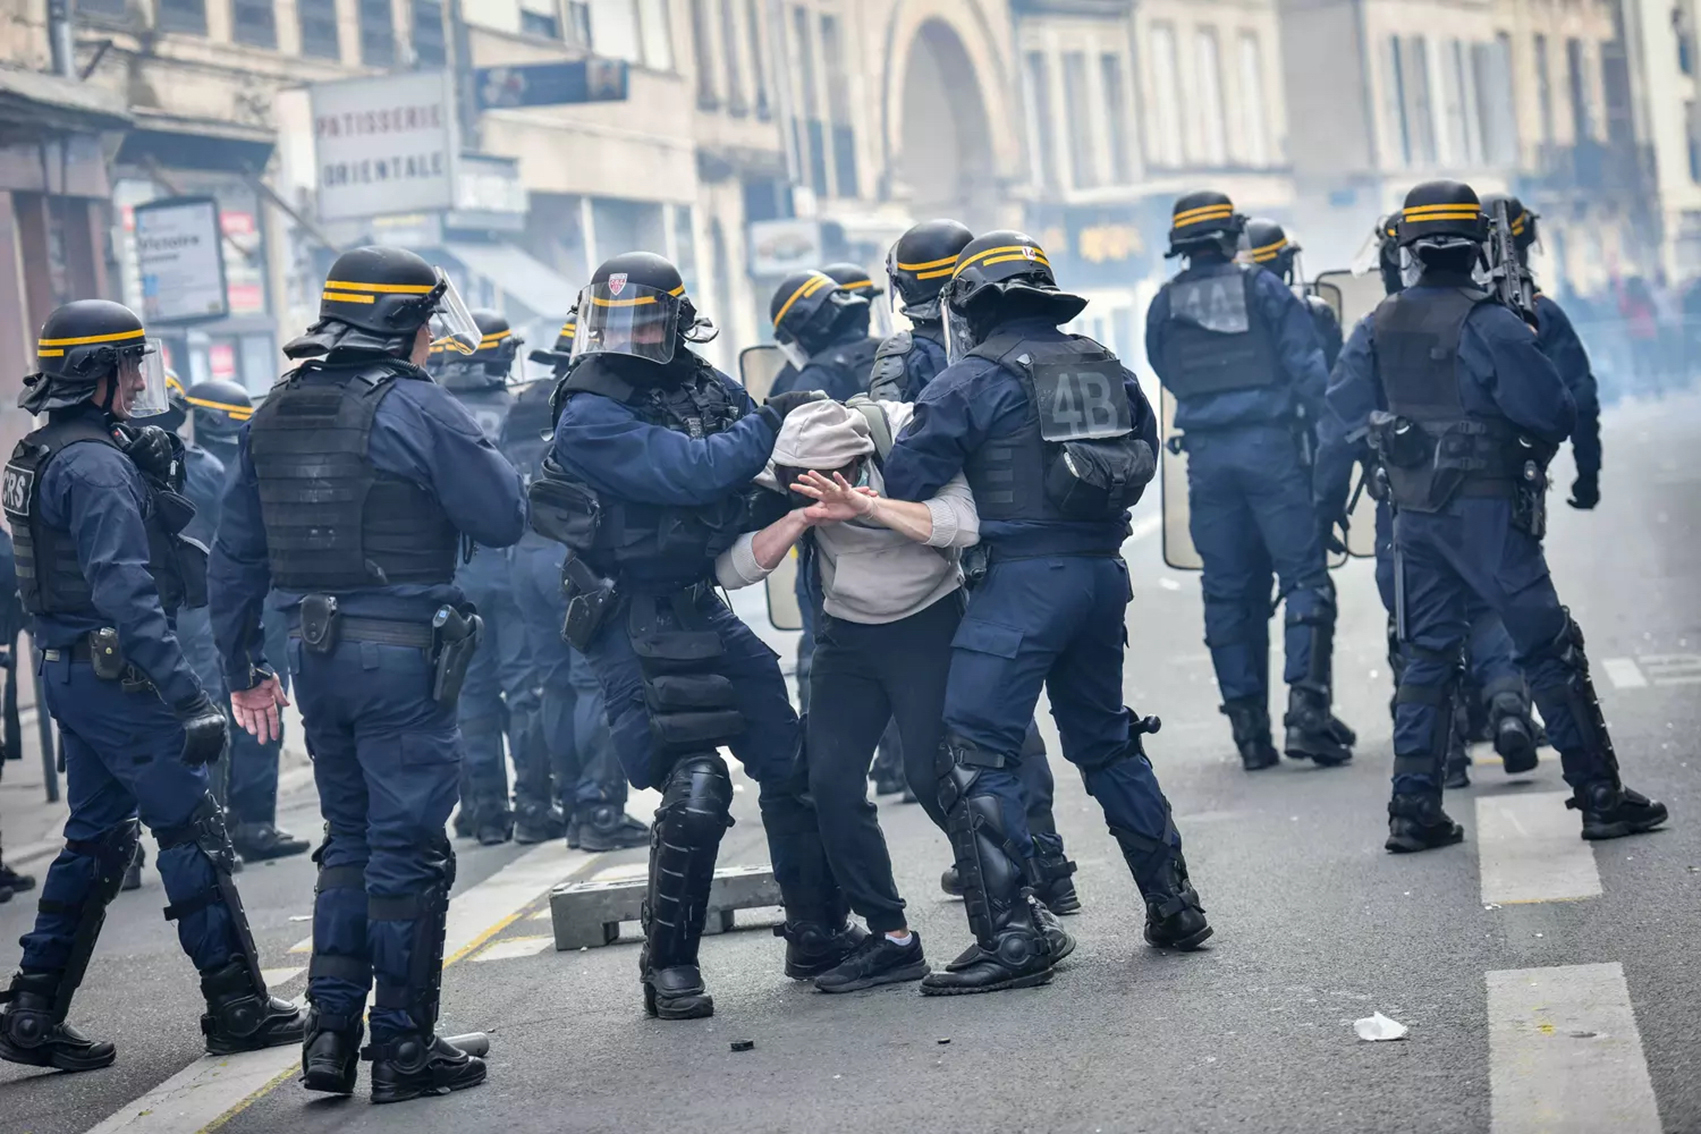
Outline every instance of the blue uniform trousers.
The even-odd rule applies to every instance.
[[[504,740],[515,767],[515,802],[527,809],[546,809],[553,803],[542,729],[537,670],[527,618],[513,590],[508,551],[481,547],[457,574],[457,584],[484,620],[483,641],[469,664],[458,705],[458,718],[464,741],[465,762],[463,773],[469,797],[462,802],[480,821],[507,811],[508,785]]]
[[[1334,594],[1311,498],[1310,474],[1288,425],[1271,423],[1186,433],[1191,536],[1203,563],[1204,631],[1224,701],[1267,698],[1269,681],[1269,621],[1273,613],[1272,574],[1279,583],[1279,596],[1286,601],[1284,682],[1329,687],[1329,657],[1313,658],[1313,622],[1334,622]]]
[[[455,708],[432,700],[433,666],[425,650],[343,639],[325,656],[305,650],[299,638],[289,641],[289,666],[303,720],[328,834],[315,856],[322,869],[314,915],[314,962],[309,981],[310,997],[322,1015],[358,1021],[370,982],[361,975],[364,968],[377,978],[378,1002],[370,1016],[375,1041],[413,1030],[409,1012],[390,1004],[404,991],[423,996],[418,982],[429,969],[415,958],[425,945],[417,917],[369,917],[369,900],[376,915],[436,890],[445,898],[453,879],[453,856],[443,828],[456,802],[462,749]]]
[[[512,590],[523,612],[542,691],[542,729],[555,782],[554,791],[565,809],[603,804],[623,806],[628,796],[626,780],[614,747],[601,686],[590,663],[560,637],[567,607],[561,581],[562,548],[558,543],[537,544],[528,539],[513,549]]]
[[[271,823],[275,821],[281,747],[281,739],[264,745],[246,730],[233,726],[224,764],[212,770],[214,777],[221,780],[226,804],[234,823]],[[228,703],[222,664],[213,637],[206,607],[180,610],[177,621],[177,634],[185,655],[215,704],[225,708]],[[267,633],[267,656],[278,666],[283,656],[281,643],[275,650],[271,630]],[[285,624],[282,614],[271,611],[267,626],[274,621],[281,627]]]
[[[1179,837],[1168,824],[1168,805],[1146,757],[1126,758],[1131,740],[1123,698],[1124,613],[1130,595],[1126,565],[1118,558],[1069,556],[1000,560],[995,553],[986,578],[972,591],[967,612],[954,638],[944,713],[946,731],[1003,760],[1003,767],[980,769],[970,793],[994,795],[999,800],[1007,834],[1025,857],[1034,855],[1026,801],[1035,788],[1024,787],[1022,752],[1042,687],[1048,693],[1064,756],[1082,770],[1088,791],[1100,803],[1109,824],[1158,841],[1171,832],[1171,845],[1179,850]]]
[[[66,789],[70,812],[64,831],[68,844],[49,868],[41,889],[42,905],[34,929],[21,938],[25,970],[62,970],[66,965],[76,927],[102,866],[92,845],[137,817],[154,833],[188,823],[210,790],[207,772],[181,763],[184,730],[154,691],[125,692],[120,682],[97,679],[89,662],[71,661],[68,650],[42,663],[41,676],[49,711],[59,726],[66,765]],[[217,900],[179,918],[176,923],[180,945],[199,971],[217,969],[241,949],[229,909]],[[189,904],[218,884],[212,860],[192,841],[161,851],[157,865],[170,904]]]
[[[1515,661],[1529,681],[1552,742],[1561,754],[1565,779],[1575,787],[1610,775],[1599,755],[1588,750],[1588,726],[1581,724],[1566,693],[1572,672],[1561,657],[1569,620],[1550,579],[1540,542],[1511,525],[1511,501],[1503,497],[1459,497],[1437,514],[1400,511],[1394,520],[1394,537],[1404,575],[1407,658],[1395,718],[1396,792],[1433,789],[1429,775],[1412,771],[1436,741],[1436,691],[1445,689],[1456,673],[1459,653],[1470,639],[1475,602],[1497,616],[1515,646]]]

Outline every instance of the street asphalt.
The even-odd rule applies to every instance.
[[[120,1045],[116,1067],[74,1076],[0,1065],[0,1134],[221,1129],[237,1134],[282,1131],[826,1132],[839,1130],[1133,1132],[1247,1131],[1652,1134],[1701,1130],[1701,791],[1697,791],[1701,677],[1701,396],[1617,407],[1606,417],[1603,507],[1588,514],[1564,506],[1568,457],[1557,462],[1549,552],[1557,587],[1582,624],[1627,781],[1673,808],[1667,831],[1590,847],[1579,840],[1552,752],[1533,775],[1510,780],[1483,748],[1472,788],[1448,795],[1448,809],[1468,830],[1463,845],[1399,858],[1383,852],[1390,752],[1383,614],[1366,561],[1342,568],[1336,672],[1338,712],[1361,732],[1357,760],[1336,771],[1292,764],[1249,776],[1236,760],[1202,640],[1198,578],[1162,564],[1152,501],[1143,503],[1127,553],[1138,592],[1128,614],[1127,703],[1165,721],[1147,748],[1169,796],[1215,936],[1196,954],[1155,952],[1141,941],[1143,911],[1115,844],[1041,714],[1058,776],[1057,811],[1086,910],[1066,923],[1080,945],[1047,987],[976,997],[924,1000],[910,984],[833,998],[783,978],[773,909],[744,914],[735,932],[705,939],[701,962],[717,1006],[711,1020],[664,1024],[643,1016],[633,925],[610,947],[557,953],[549,940],[547,888],[559,880],[636,875],[645,856],[459,843],[461,927],[452,926],[441,1032],[490,1032],[489,1083],[458,1095],[388,1107],[308,1095],[294,1083],[286,1052],[245,1064],[200,1057],[198,985],[165,920],[158,875],[115,903],[72,1021]],[[947,844],[917,807],[886,799],[879,808],[909,911],[934,964],[943,964],[969,941],[961,905],[938,890]],[[301,995],[313,867],[301,858],[247,869],[238,880],[279,994]],[[724,842],[724,865],[767,861],[753,785],[738,775],[737,823]],[[310,786],[285,798],[280,825],[311,836],[320,826]],[[1400,1042],[1363,1042],[1353,1022],[1378,1011],[1410,1029]],[[12,941],[29,926],[33,902],[0,905],[0,939]],[[759,618],[759,597],[739,596],[740,613]],[[790,662],[789,636],[769,634]]]

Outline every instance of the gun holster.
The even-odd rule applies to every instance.
[[[333,596],[322,594],[309,594],[302,599],[299,606],[300,616],[300,636],[305,648],[314,653],[322,655],[331,653],[337,645],[340,619],[337,599]]]
[[[439,608],[433,620],[435,666],[433,688],[433,700],[441,704],[451,704],[458,700],[470,662],[481,641],[484,622],[470,603],[462,609],[447,605]]]
[[[115,628],[105,627],[88,633],[87,637],[89,646],[91,666],[96,677],[108,681],[116,681],[124,678],[127,667],[120,649],[118,633]]]
[[[963,573],[965,589],[973,590],[986,578],[990,564],[990,553],[984,544],[977,544],[965,549],[962,553],[960,561]]]
[[[1512,513],[1512,524],[1539,541],[1545,538],[1547,522],[1547,496],[1548,478],[1536,461],[1527,460],[1514,489]]]
[[[561,636],[575,651],[584,652],[614,611],[618,603],[615,581],[600,576],[583,561],[569,553],[563,564],[563,584],[568,596],[567,609]]]

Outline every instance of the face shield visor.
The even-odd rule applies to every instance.
[[[439,292],[430,320],[430,332],[433,345],[463,355],[471,355],[477,350],[482,340],[482,335],[469,309],[453,284],[441,268],[436,268]]]
[[[163,355],[158,340],[148,340],[140,351],[128,351],[121,355],[114,372],[115,387],[111,402],[113,415],[125,420],[153,417],[166,413],[169,408],[169,399]]]
[[[589,285],[581,293],[578,306],[579,314],[572,355],[575,360],[593,354],[614,354],[631,356],[664,366],[673,359],[678,337],[680,300],[678,295],[635,283],[618,273],[605,282]]]
[[[809,352],[794,339],[775,343],[780,352],[794,369],[801,371],[808,363],[810,357]]]
[[[943,318],[947,359],[950,364],[959,361],[979,345],[979,339],[967,315],[960,311],[951,299],[955,286],[954,282],[948,285],[941,295],[940,310]]]

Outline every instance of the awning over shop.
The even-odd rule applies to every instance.
[[[119,165],[147,166],[150,161],[166,169],[213,171],[243,174],[262,172],[270,160],[276,141],[275,133],[267,129],[214,120],[182,117],[138,110],[135,115],[134,127],[125,137],[116,160]]]
[[[470,272],[487,280],[502,292],[506,300],[533,312],[541,318],[560,319],[577,299],[578,289],[555,270],[516,246],[503,243],[445,242],[443,250]]]
[[[129,126],[130,118],[124,99],[116,92],[48,73],[0,67],[0,121],[8,124],[7,133],[22,125],[34,130],[69,130],[88,131],[121,130]]]

